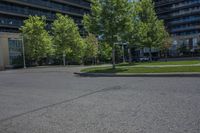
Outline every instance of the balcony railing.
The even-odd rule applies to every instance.
[[[0,3],[0,12],[4,12],[2,13],[6,14],[14,15],[14,17],[17,13],[17,16],[28,17],[30,15],[34,16],[35,15],[41,16],[45,16],[48,18],[46,19],[51,21],[55,19],[56,17],[56,12],[51,12],[40,10],[30,8],[26,8],[15,6],[7,5]],[[75,17],[76,16],[71,16],[76,22],[79,21],[78,23],[81,23],[81,18]]]
[[[186,11],[180,11],[176,13],[172,13],[171,16],[178,16],[186,14],[192,14],[190,13],[200,12],[200,8],[195,8],[197,9],[190,9]]]
[[[184,2],[180,2],[180,3],[175,5],[175,4],[168,6],[164,7],[166,6],[160,8],[156,8],[156,12],[159,14],[169,12],[173,12],[171,11],[177,10],[181,8],[192,7],[198,4],[200,4],[200,0],[198,1]]]
[[[198,18],[192,18],[180,20],[172,21],[168,23],[173,24],[186,23],[191,22],[200,21],[200,17],[196,17]]]
[[[171,32],[178,32],[190,30],[200,29],[200,26],[198,25],[196,26],[191,26],[178,28],[172,29]]]
[[[11,26],[15,26],[19,27],[23,25],[23,20],[10,19],[6,18],[1,18],[0,16],[0,25],[6,25]]]
[[[83,0],[64,0],[64,1],[73,3],[81,5],[88,7],[90,7],[90,3]]]
[[[155,2],[155,6],[158,7],[156,6],[161,6],[169,4],[171,4],[183,1],[185,0],[163,0],[161,1]]]
[[[180,8],[181,7],[190,6],[194,4],[200,4],[200,0],[196,1],[192,1],[182,2],[178,4],[174,4],[171,8],[172,9]]]
[[[2,1],[7,1],[15,3],[25,4],[29,6],[40,8],[46,10],[52,11],[59,12],[67,14],[74,14],[74,15],[76,14],[81,16],[84,15],[84,14],[89,12],[89,10],[84,9],[77,7],[76,7],[69,5],[57,4],[53,2],[46,1],[40,0],[14,0],[16,1],[10,0],[4,0]],[[10,7],[11,6],[13,5],[6,4],[8,5],[4,5]],[[17,6],[13,6],[15,7],[17,8]]]

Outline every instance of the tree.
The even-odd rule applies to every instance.
[[[91,8],[91,12],[90,14],[86,14],[84,15],[82,23],[83,23],[84,27],[87,32],[96,35],[94,36],[98,36],[100,33],[101,26],[100,25],[101,17],[100,17],[102,10],[101,4],[99,0],[91,0],[92,5]]]
[[[79,33],[78,27],[75,23],[70,17],[59,14],[57,14],[57,19],[53,21],[52,27],[53,43],[56,50],[56,53],[60,55],[63,55],[63,63],[65,66],[65,56],[70,57],[77,61],[81,59],[83,51],[83,41]]]
[[[30,15],[28,19],[24,21],[24,26],[21,27],[20,30],[22,33],[24,39],[25,49],[26,58],[30,60],[33,60],[37,62],[37,64],[39,60],[47,56],[47,55],[52,53],[52,47],[51,38],[49,34],[45,29],[46,26],[45,17],[31,16]]]
[[[90,59],[92,59],[93,64],[97,62],[96,61],[99,51],[99,46],[98,41],[95,35],[91,34],[89,34],[85,39],[84,55],[85,60],[89,58]]]
[[[126,0],[92,0],[92,3],[91,14],[84,16],[84,20],[83,22],[86,30],[90,33],[92,33],[98,36],[101,36],[101,39],[112,46],[112,61],[113,69],[115,69],[115,44],[120,42],[123,35],[123,33],[130,27],[128,27],[131,17],[129,13],[129,11],[131,8],[131,4]]]
[[[159,47],[163,41],[162,41],[164,36],[162,35],[165,34],[163,28],[164,28],[164,24],[163,21],[158,19],[156,15],[155,9],[154,8],[154,4],[152,0],[140,0],[142,1],[138,2],[138,12],[139,10],[138,16],[142,23],[141,26],[142,27],[141,30],[142,35],[141,35],[143,39],[142,38],[141,42],[144,48],[145,47],[149,48],[149,56],[151,62],[152,60],[152,48],[159,48]]]
[[[128,47],[128,49],[129,63],[133,62],[132,61],[132,54],[131,49],[133,48],[137,49],[135,48],[139,48],[141,47],[140,44],[141,40],[143,40],[142,36],[142,32],[143,32],[141,28],[142,28],[141,20],[140,20],[138,16],[140,9],[138,5],[138,2],[132,1],[129,3],[132,5],[129,11],[129,13],[131,17],[131,20],[130,18],[129,22],[127,26],[130,27],[125,31],[123,39],[126,43]]]
[[[164,52],[165,56],[165,61],[167,61],[168,55],[168,51],[169,49],[172,45],[172,39],[169,34],[164,28],[163,30],[162,34],[163,32],[163,38],[162,36],[163,40],[160,46],[160,50]]]
[[[112,51],[112,47],[108,44],[104,42],[100,42],[101,44],[99,46],[99,55],[98,55],[100,60],[105,62],[106,61],[110,61],[112,59],[111,55]]]

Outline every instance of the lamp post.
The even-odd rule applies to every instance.
[[[26,69],[26,64],[25,55],[25,51],[24,42],[23,35],[21,39],[22,44],[23,54],[23,61],[24,69]]]

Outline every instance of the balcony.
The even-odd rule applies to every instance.
[[[200,0],[198,1],[192,1],[182,2],[178,4],[174,4],[171,8],[171,9],[175,9],[179,8],[186,7],[198,4],[200,4]]]
[[[181,2],[177,4],[169,5],[171,6],[157,7],[156,10],[157,14],[160,15],[158,14],[169,13],[175,11],[177,11],[183,9],[191,8],[197,6],[199,6],[200,2],[200,0],[199,1],[185,2]]]
[[[183,27],[171,29],[172,34],[173,33],[176,32],[180,32],[192,30],[200,29],[200,25],[195,25],[197,26],[193,26]]]
[[[155,5],[156,7],[163,6],[176,3],[183,1],[185,0],[163,0],[161,1],[155,2]]]
[[[194,13],[199,13],[200,11],[200,7],[193,9],[189,9],[186,11],[181,11],[174,13],[171,14],[172,17],[178,17],[176,16],[186,15]]]
[[[10,26],[19,27],[23,25],[23,20],[10,19],[6,18],[1,18],[0,16],[0,25]]]
[[[37,12],[32,12],[20,10],[16,10],[7,8],[1,8],[1,5],[0,8],[0,14],[6,15],[5,14],[9,15],[14,16],[17,18],[19,19],[17,19],[13,19],[9,17],[8,18],[2,17],[4,18],[0,17],[0,24],[14,26],[18,26],[19,28],[22,24],[23,26],[23,20],[25,20],[30,15],[46,16],[47,17],[47,21],[51,22],[56,18],[55,14],[47,14],[49,15],[42,13],[43,14],[39,13],[37,15]],[[81,21],[83,20],[81,19],[77,19],[79,18],[71,17],[73,18],[75,23],[80,26],[82,25]],[[20,19],[18,18],[22,18]]]
[[[83,0],[62,0],[64,1],[76,4],[85,6],[86,7],[90,8],[90,3]]]
[[[58,4],[51,2],[46,2],[48,1],[44,2],[43,0],[36,0],[38,1],[32,0],[19,0],[21,1],[17,0],[4,0],[2,1],[7,1],[11,3],[14,3],[29,7],[38,8],[38,10],[44,9],[43,10],[58,12],[60,13],[72,15],[82,17],[85,13],[89,13],[89,10],[84,9],[76,7],[75,7],[68,5]],[[4,4],[4,5],[9,7],[9,6],[20,7],[17,5],[10,4],[6,3],[8,4],[1,3],[3,4]]]
[[[42,16],[46,16],[48,20],[49,19],[51,20],[56,18],[55,13],[48,12],[44,11],[31,9],[25,8],[14,6],[5,5],[0,3],[0,12],[3,14],[7,14],[15,16],[28,17],[30,15],[34,16],[35,15]]]
[[[169,24],[178,24],[189,23],[199,21],[200,24],[200,17],[195,17],[197,18],[191,18],[179,20],[169,22]]]
[[[159,19],[169,20],[175,18],[187,16],[196,15],[194,14],[199,15],[200,11],[200,8],[196,9],[192,9],[187,11],[183,11],[179,12],[181,11],[178,12],[165,14],[166,15],[158,15]]]

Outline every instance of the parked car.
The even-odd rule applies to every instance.
[[[143,57],[139,58],[141,62],[149,61],[151,59],[148,57]]]
[[[145,62],[150,61],[150,58],[148,57],[136,57],[138,58],[133,58],[132,61],[135,62]],[[152,57],[152,61],[158,61],[159,59],[159,57]]]

